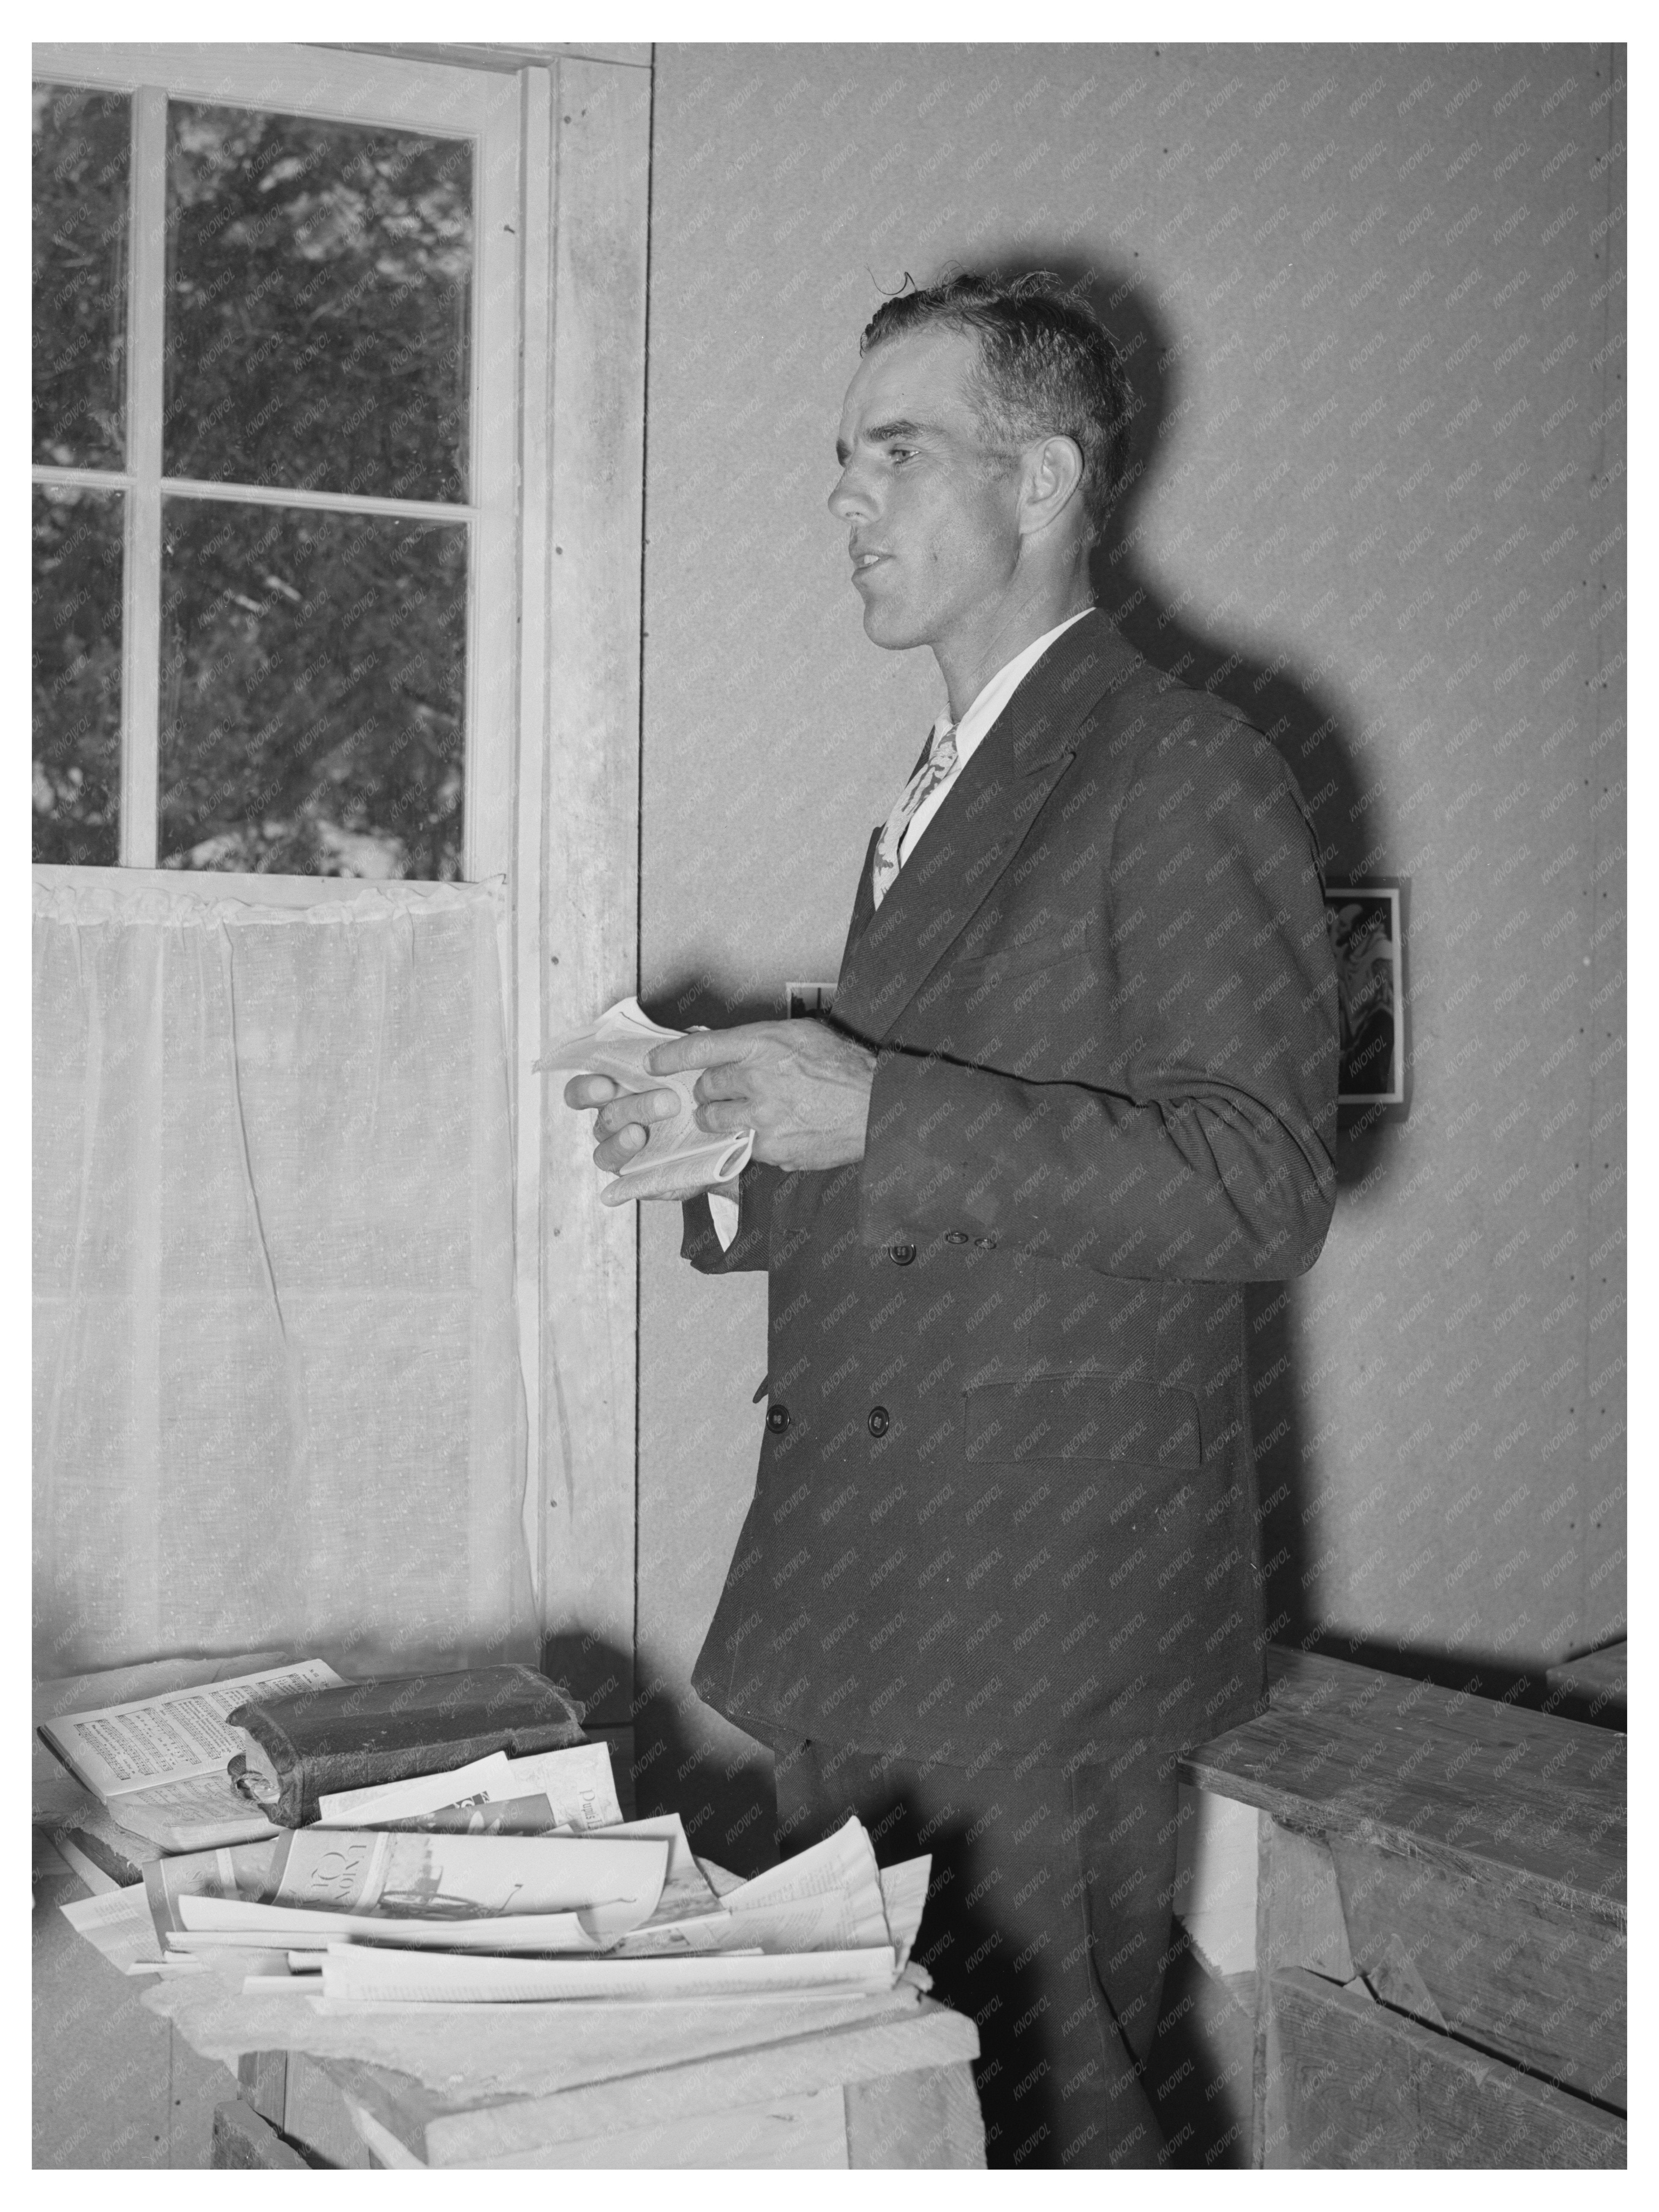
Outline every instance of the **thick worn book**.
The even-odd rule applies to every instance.
[[[237,1672],[223,1680],[202,1679],[119,1702],[97,1696],[89,1677],[36,1689],[36,1719],[40,1739],[121,1828],[169,1850],[186,1851],[226,1846],[271,1835],[271,1825],[258,1805],[235,1793],[227,1776],[227,1762],[238,1746],[227,1717],[253,1698],[285,1698],[342,1685],[335,1671],[318,1659]],[[120,1850],[107,1857],[100,1849],[110,1823],[54,1802],[47,1808],[54,1824],[82,1831],[91,1840],[94,1862],[120,1881],[140,1878],[125,1868]],[[105,1680],[191,1673],[190,1662],[177,1666],[125,1670]],[[128,1852],[125,1864],[139,1868],[152,1854]],[[198,1662],[209,1674],[213,1662]]]
[[[280,1826],[296,1827],[317,1820],[321,1796],[449,1771],[500,1750],[514,1758],[561,1748],[580,1741],[583,1707],[558,1686],[526,1665],[509,1665],[453,1673],[376,1679],[278,1697],[249,1699],[228,1715],[228,1725],[242,1747],[228,1762],[229,1778],[244,1796]]]

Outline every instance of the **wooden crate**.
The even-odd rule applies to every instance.
[[[1188,1782],[1258,1808],[1254,2162],[1259,2165],[1446,2164],[1445,2145],[1430,2120],[1435,2098],[1462,2104],[1468,2139],[1461,2163],[1599,2164],[1621,2162],[1626,2093],[1625,1737],[1614,1732],[1312,1655],[1270,1653],[1271,1711],[1190,1755]],[[1418,2133],[1387,2118],[1389,2085],[1422,2080],[1426,2088]],[[1376,2106],[1366,2124],[1334,2124],[1340,2097],[1349,2118]],[[1484,2155],[1500,2145],[1522,2152],[1516,2160]]]

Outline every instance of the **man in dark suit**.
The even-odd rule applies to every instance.
[[[887,648],[931,647],[949,701],[905,793],[871,841],[830,1019],[744,1025],[659,1048],[657,1073],[696,1069],[708,1128],[756,1130],[755,1158],[736,1187],[687,1203],[684,1255],[702,1271],[769,1271],[769,1412],[754,1498],[693,1678],[700,1695],[777,1753],[780,1843],[796,1849],[859,1812],[886,1861],[930,1850],[935,1871],[917,1955],[981,2031],[979,2080],[993,2164],[1156,2164],[1162,2142],[1147,2067],[1170,1939],[1179,1752],[1261,1709],[1265,1671],[1242,1285],[1297,1275],[1317,1257],[1333,1208],[1337,1009],[1313,832],[1293,780],[1272,747],[1228,707],[1154,672],[1093,607],[1088,566],[1121,471],[1127,392],[1110,343],[1086,313],[1042,280],[961,279],[887,302],[869,325],[842,415],[832,510],[845,524],[868,636]],[[578,1078],[568,1102],[599,1106],[597,1161],[612,1169],[639,1147],[668,1098]]]

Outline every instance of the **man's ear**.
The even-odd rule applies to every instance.
[[[1079,444],[1067,435],[1054,434],[1033,444],[1026,452],[1021,486],[1020,525],[1023,534],[1034,534],[1052,526],[1075,501],[1080,504],[1085,462]]]

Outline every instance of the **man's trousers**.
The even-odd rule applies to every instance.
[[[935,1996],[977,2022],[982,2049],[975,2069],[992,2167],[1158,2166],[1164,2140],[1141,2071],[1152,2049],[1170,1940],[1177,1825],[1176,1759],[1167,1748],[1135,1747],[1108,1765],[1019,1769],[913,1765],[882,1753],[815,1741],[777,1749],[779,1856],[787,1856],[830,1834],[854,1813],[868,1829],[882,1866],[931,1853],[929,1893],[913,1956],[933,1975]]]

